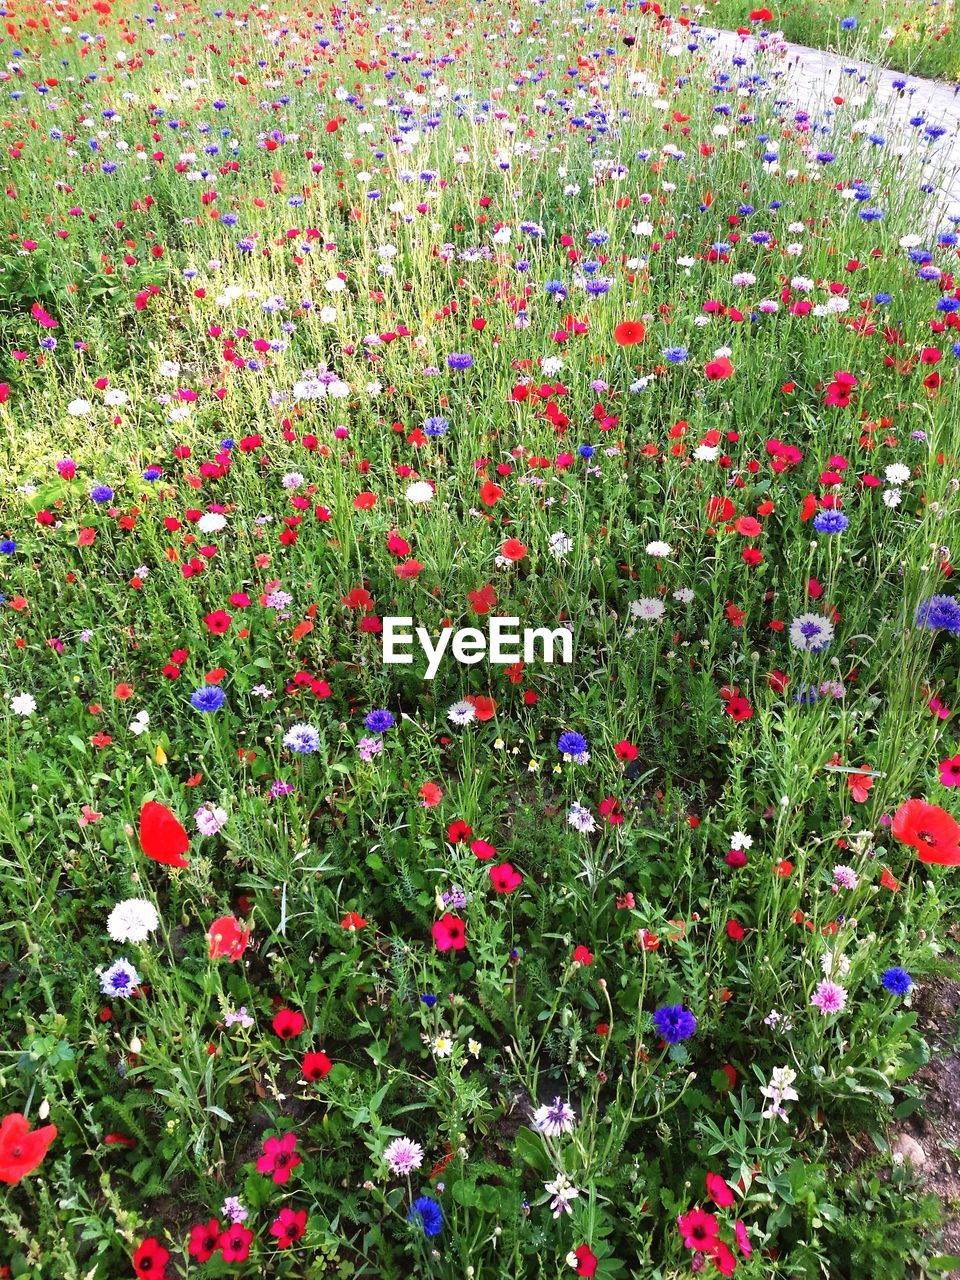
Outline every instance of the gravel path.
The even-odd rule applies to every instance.
[[[793,106],[822,116],[832,109],[834,96],[842,96],[847,103],[863,102],[872,126],[890,142],[907,141],[911,148],[925,147],[929,153],[924,176],[940,195],[933,216],[939,220],[945,213],[960,213],[960,87],[875,67],[871,64],[769,38],[762,41],[730,31],[699,29],[695,38],[711,59],[729,72],[734,57],[746,58],[746,65],[733,69],[759,71],[770,79],[770,91],[789,98]],[[932,141],[925,138],[922,129],[909,125],[910,118],[923,116],[926,124],[943,126],[946,133]]]

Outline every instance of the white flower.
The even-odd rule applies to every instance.
[[[894,488],[883,491],[882,500],[885,506],[889,509],[894,509],[899,505],[902,499],[902,491],[898,488]]]
[[[347,288],[345,281],[338,277],[333,277],[325,282],[324,289],[331,294],[335,294],[343,291]]]
[[[222,513],[204,513],[197,522],[196,526],[199,531],[205,534],[216,533],[226,527],[227,522],[226,518]]]
[[[549,1137],[555,1137],[572,1132],[576,1121],[575,1113],[568,1103],[560,1097],[556,1097],[552,1104],[544,1104],[537,1108],[533,1117],[534,1127],[540,1132]]]
[[[689,604],[695,599],[695,593],[691,588],[683,587],[673,591],[673,598],[681,604]]]
[[[718,447],[701,444],[694,451],[693,456],[695,460],[702,461],[714,461],[719,455],[719,449]]]
[[[647,554],[653,557],[662,558],[669,557],[672,553],[672,548],[670,544],[664,541],[659,541],[655,540],[646,545],[645,549]]]
[[[474,719],[476,715],[476,709],[470,702],[464,701],[459,701],[451,706],[448,711],[447,716],[452,723],[458,727],[463,727],[471,723]]]
[[[68,413],[72,416],[81,417],[86,416],[91,410],[91,404],[87,399],[78,398],[73,400],[68,404],[67,409]]]
[[[453,1051],[454,1045],[453,1039],[446,1033],[442,1033],[436,1036],[432,1042],[432,1048],[434,1055],[438,1058],[445,1058],[450,1057]]]
[[[567,816],[568,824],[581,833],[588,834],[596,830],[596,821],[590,810],[576,801],[571,807]]]
[[[9,707],[17,715],[23,717],[28,717],[36,710],[37,704],[35,699],[32,695],[22,692],[10,698]]]
[[[573,547],[573,540],[562,530],[551,534],[548,540],[548,551],[555,558],[560,559],[571,551]]]
[[[642,597],[637,600],[631,601],[628,607],[630,616],[644,621],[657,621],[665,615],[666,608],[662,601],[652,598]]]
[[[123,390],[118,388],[112,388],[107,390],[104,396],[104,403],[109,406],[121,406],[126,404],[129,398],[127,393]]]
[[[909,467],[901,463],[894,463],[887,466],[883,472],[888,483],[894,486],[898,486],[904,483],[910,478],[911,472]]]
[[[826,648],[834,636],[834,625],[829,619],[812,613],[803,613],[792,620],[789,632],[790,641],[793,647],[800,650],[817,653]]]
[[[152,902],[146,899],[132,898],[117,903],[111,911],[107,921],[107,931],[110,938],[119,943],[142,943],[158,928],[159,916]]]
[[[475,1039],[471,1038],[468,1041],[468,1050],[474,1058],[479,1058],[482,1047],[481,1043]]]
[[[419,481],[413,483],[407,487],[405,495],[408,501],[416,505],[421,505],[429,502],[434,495],[433,487],[429,482],[423,481]]]
[[[129,731],[138,737],[145,732],[149,726],[150,720],[149,713],[145,710],[138,712],[129,726]]]
[[[732,836],[730,842],[732,849],[740,851],[745,850],[749,850],[753,845],[753,838],[747,834],[740,831],[735,831]]]
[[[554,1181],[545,1184],[545,1191],[552,1197],[551,1206],[554,1218],[559,1218],[562,1213],[572,1213],[571,1202],[579,1196],[580,1192],[567,1177],[565,1174],[558,1174]]]
[[[172,360],[162,361],[158,368],[158,372],[161,377],[176,379],[179,376],[181,369],[180,363]]]

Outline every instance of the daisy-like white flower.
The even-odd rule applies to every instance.
[[[416,1142],[405,1137],[400,1137],[395,1139],[385,1148],[383,1156],[392,1173],[399,1176],[406,1176],[422,1166],[424,1153],[422,1147]]]
[[[441,1033],[433,1039],[431,1046],[434,1054],[437,1058],[446,1058],[451,1056],[454,1046],[453,1040],[448,1033]]]
[[[538,1131],[549,1137],[555,1137],[572,1132],[576,1120],[575,1113],[568,1103],[560,1097],[556,1097],[552,1104],[544,1104],[537,1108],[533,1115],[534,1126]]]
[[[111,939],[119,943],[143,943],[158,928],[159,916],[152,902],[141,898],[130,898],[117,903],[111,911],[107,921],[107,931]]]
[[[451,723],[458,727],[463,727],[471,723],[476,718],[476,708],[470,703],[464,700],[452,705],[447,712],[447,717]]]

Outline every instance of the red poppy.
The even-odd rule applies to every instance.
[[[245,928],[233,915],[224,915],[214,920],[207,932],[210,959],[225,958],[232,962],[238,961],[244,953],[248,944],[251,931],[249,926]]]
[[[156,1238],[148,1237],[140,1245],[133,1256],[133,1267],[138,1280],[165,1280],[166,1274],[166,1265],[170,1256],[169,1252],[161,1246]]]
[[[629,346],[639,344],[645,338],[645,327],[640,321],[624,321],[617,325],[614,331],[615,340],[619,346]]]
[[[732,376],[734,372],[734,367],[731,362],[727,357],[719,357],[715,359],[707,362],[705,366],[705,376],[709,381],[724,380]]]
[[[771,11],[767,8],[759,8],[751,11],[749,17],[751,22],[758,22],[762,23],[771,22],[773,18]]]
[[[354,930],[359,930],[366,926],[367,920],[356,912],[350,911],[340,922],[340,926],[345,929]]]
[[[494,718],[497,708],[497,703],[495,699],[482,695],[467,695],[465,699],[474,709],[478,722],[486,722]]]
[[[208,1222],[194,1225],[191,1230],[188,1251],[189,1255],[197,1260],[201,1264],[206,1263],[218,1249],[222,1230],[220,1222],[215,1218],[210,1218]]]
[[[594,957],[587,947],[581,944],[577,946],[574,950],[572,959],[575,963],[587,966],[592,965]]]
[[[57,1128],[52,1124],[31,1132],[28,1120],[20,1112],[5,1116],[0,1125],[0,1182],[13,1185],[37,1168],[44,1158],[49,1147],[57,1135]]]
[[[317,1082],[323,1079],[329,1074],[333,1064],[327,1055],[321,1051],[310,1051],[305,1054],[302,1063],[301,1070],[305,1079],[311,1082]]]
[[[185,829],[170,810],[164,804],[154,801],[147,801],[142,805],[139,827],[139,838],[143,851],[149,858],[162,864],[183,868],[189,865],[182,855],[189,849],[189,839]]]
[[[504,558],[513,562],[517,562],[523,559],[527,553],[527,546],[515,538],[509,538],[503,544],[501,548],[501,553]]]
[[[743,940],[745,933],[743,927],[736,920],[731,918],[726,925],[726,932],[728,937],[734,941],[739,941]]]
[[[271,1024],[275,1033],[283,1040],[291,1039],[301,1034],[305,1025],[305,1019],[303,1014],[283,1007],[274,1017]]]
[[[432,926],[432,935],[438,951],[443,952],[450,950],[460,951],[466,947],[465,933],[465,925],[463,921],[449,912]]]
[[[960,826],[955,819],[938,806],[929,804],[921,799],[910,799],[901,805],[893,819],[892,830],[896,838],[917,850],[920,862],[927,864],[948,865],[960,865]]]

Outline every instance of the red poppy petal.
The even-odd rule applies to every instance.
[[[182,855],[189,849],[189,840],[186,830],[166,806],[156,801],[146,801],[141,810],[139,832],[140,843],[146,856],[159,863],[182,868],[189,865]]]

